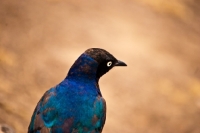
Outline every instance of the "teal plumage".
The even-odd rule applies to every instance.
[[[106,116],[106,103],[102,96],[98,83],[100,77],[107,72],[114,66],[126,66],[126,64],[118,60],[113,56],[105,50],[96,48],[92,48],[87,50],[78,58],[70,69],[66,78],[60,83],[56,86],[47,91],[40,100],[37,105],[32,116],[30,124],[28,129],[28,133],[101,133],[105,122]]]

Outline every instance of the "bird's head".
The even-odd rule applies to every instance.
[[[89,48],[91,49],[87,49],[75,62],[71,68],[68,74],[68,76],[72,74],[75,76],[88,76],[89,79],[91,76],[95,76],[91,78],[95,78],[98,81],[100,77],[106,73],[114,67],[117,66],[128,66],[123,62],[121,61],[116,59],[113,55],[106,51],[106,50],[98,48]]]
[[[116,59],[113,55],[106,51],[106,50],[98,48],[93,48],[86,50],[85,53],[86,54],[88,55],[95,60],[98,64],[97,70],[96,72],[96,76],[98,79],[103,75],[113,68],[115,66],[128,66],[123,62],[121,61]]]

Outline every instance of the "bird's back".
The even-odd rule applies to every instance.
[[[29,126],[29,133],[51,133],[49,132],[58,133],[63,133],[61,132],[70,133],[72,132],[77,133],[89,133],[87,132],[100,133],[102,129],[105,122],[105,116],[106,109],[105,100],[100,95],[98,85],[94,82],[89,82],[83,81],[83,82],[65,79],[65,80],[55,87],[51,89],[46,92],[38,103],[33,114],[31,122]]]

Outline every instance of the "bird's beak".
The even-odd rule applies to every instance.
[[[127,66],[125,63],[119,60],[115,63],[115,66]]]

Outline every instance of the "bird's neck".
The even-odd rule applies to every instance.
[[[99,79],[96,79],[96,72],[98,67],[98,63],[92,58],[86,54],[82,54],[74,63],[70,69],[66,78],[69,79],[73,79],[81,81],[81,80],[88,81],[92,81],[90,80],[97,82],[98,82]]]

